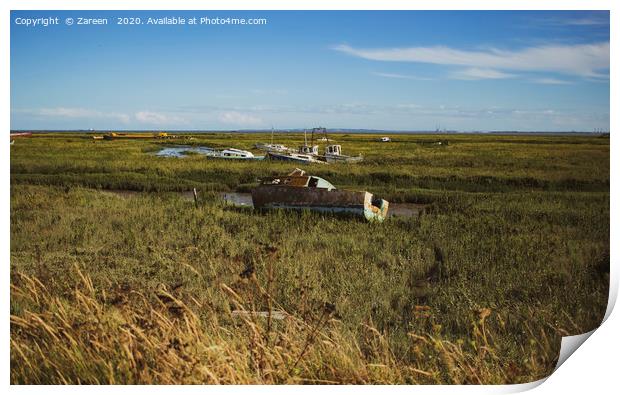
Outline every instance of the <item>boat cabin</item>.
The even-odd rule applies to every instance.
[[[328,155],[342,155],[341,152],[341,145],[327,145],[325,149],[325,154]]]
[[[319,150],[319,146],[317,145],[310,146],[308,145],[303,145],[299,147],[298,152],[302,154],[317,155],[318,155]]]
[[[280,151],[285,151],[289,148],[281,144],[267,144],[267,148],[268,147],[275,150]]]

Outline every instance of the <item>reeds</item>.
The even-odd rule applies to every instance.
[[[455,136],[448,147],[437,148],[415,142],[422,137],[406,136],[390,145],[373,144],[369,136],[340,136],[353,153],[362,152],[369,162],[358,166],[335,166],[317,170],[333,183],[381,192],[403,201],[422,201],[432,206],[421,218],[394,218],[380,225],[312,213],[273,212],[260,214],[229,208],[207,190],[246,188],[260,175],[286,170],[287,164],[226,163],[195,158],[162,160],[146,153],[152,142],[97,142],[65,135],[60,138],[37,137],[11,147],[11,382],[16,383],[508,383],[532,381],[547,375],[554,366],[561,336],[588,331],[598,326],[606,307],[609,278],[609,140],[578,137]],[[169,193],[107,194],[83,186],[130,188],[141,190],[200,190],[198,205]],[[245,147],[260,136],[200,136],[198,143]]]
[[[544,333],[530,333],[530,369],[526,374],[503,364],[496,352],[493,336],[484,323],[493,313],[488,308],[479,311],[479,319],[472,322],[471,338],[452,341],[444,339],[439,325],[433,325],[433,333],[408,333],[413,359],[404,361],[395,356],[385,335],[371,323],[359,325],[363,336],[360,341],[337,319],[335,306],[325,305],[309,321],[290,315],[276,321],[254,314],[231,314],[231,310],[219,313],[191,298],[187,303],[163,286],[154,295],[134,294],[130,303],[114,305],[105,292],[96,290],[90,278],[75,267],[78,280],[69,296],[59,297],[51,295],[44,284],[35,277],[17,273],[11,289],[13,303],[22,306],[19,313],[11,315],[11,382],[17,384],[323,384],[473,383],[477,384],[508,383],[542,377],[549,372],[556,350],[550,346]],[[239,294],[225,284],[221,284],[221,292],[238,312],[256,307],[257,301]],[[255,297],[271,299],[254,277],[252,281]],[[421,319],[434,320],[427,307],[420,306]]]

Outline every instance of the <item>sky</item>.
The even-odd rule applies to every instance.
[[[155,11],[11,11],[11,129],[56,130],[92,129],[101,130],[226,130],[309,128],[315,127],[395,130],[522,131],[609,131],[610,106],[609,63],[610,56],[609,11]],[[262,19],[251,25],[213,24],[215,18]],[[185,25],[149,24],[166,17],[185,18]],[[79,18],[107,18],[107,25],[78,25]],[[39,18],[57,18],[59,24],[24,25]],[[140,18],[140,24],[118,25],[119,18]],[[212,24],[200,24],[200,18],[209,18]]]

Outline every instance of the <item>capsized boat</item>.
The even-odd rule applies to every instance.
[[[367,191],[354,191],[340,190],[326,180],[320,177],[308,175],[302,170],[296,169],[288,175],[266,178],[262,180],[259,186],[252,190],[252,200],[255,209],[284,209],[301,210],[308,209],[313,211],[348,214],[358,216],[370,221],[382,222],[387,216],[389,204],[386,200],[379,198]]]

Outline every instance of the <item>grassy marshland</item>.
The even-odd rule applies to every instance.
[[[424,143],[438,139],[432,136],[394,136],[394,143],[375,143],[376,135],[334,135],[347,154],[362,153],[368,159],[359,165],[308,166],[307,171],[323,176],[339,187],[366,189],[392,201],[431,203],[430,211],[418,218],[393,218],[380,225],[310,213],[258,213],[225,205],[213,191],[248,191],[262,175],[290,171],[294,164],[210,160],[196,155],[185,158],[158,158],[150,154],[163,144],[191,144],[248,149],[269,135],[207,134],[185,141],[93,141],[74,134],[57,134],[17,140],[11,152],[11,383],[510,383],[532,381],[547,375],[556,363],[560,336],[588,331],[597,326],[606,308],[609,273],[609,139],[594,137],[493,136],[448,135],[449,146]],[[287,312],[287,319],[239,314],[237,310]],[[200,190],[199,207],[173,191]],[[283,136],[277,141],[290,145],[300,141],[299,136]],[[137,194],[109,193],[106,189],[145,191]]]

